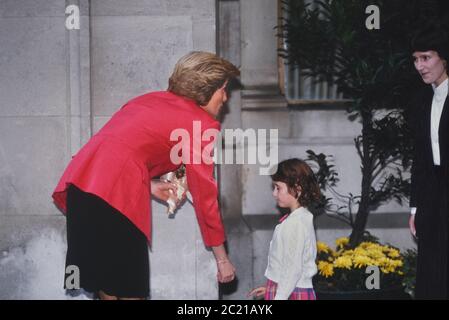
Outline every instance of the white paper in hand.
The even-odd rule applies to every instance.
[[[187,178],[185,172],[185,168],[183,164],[180,168],[173,172],[170,172],[160,177],[161,180],[169,181],[170,182],[176,184],[177,188],[176,194],[170,190],[170,195],[167,201],[168,207],[167,212],[169,216],[173,215],[176,211],[183,203],[186,197],[187,197],[191,203],[192,199],[189,190],[188,192]]]

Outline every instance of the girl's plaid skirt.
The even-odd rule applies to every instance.
[[[315,292],[314,292],[313,288],[300,288],[296,287],[289,297],[289,300],[316,300]],[[277,287],[277,283],[272,281],[268,278],[266,286],[266,291],[264,299],[267,300],[274,300],[276,293]]]

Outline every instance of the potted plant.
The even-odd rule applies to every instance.
[[[404,289],[410,279],[409,274],[410,267],[417,261],[412,259],[409,252],[403,253],[393,246],[380,244],[376,238],[365,236],[363,241],[354,248],[349,246],[349,237],[337,238],[335,250],[322,242],[317,242],[317,259],[318,273],[314,278],[314,285],[318,299],[344,300],[349,299],[409,299],[413,293]]]

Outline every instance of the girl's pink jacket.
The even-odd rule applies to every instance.
[[[179,168],[179,164],[174,164],[169,155],[174,145],[180,146],[179,141],[183,140],[186,148],[178,153],[184,157],[188,154],[190,159],[185,160],[188,187],[191,193],[197,218],[204,242],[206,246],[218,246],[226,240],[219,210],[217,185],[213,176],[214,164],[210,161],[198,160],[198,155],[207,150],[209,156],[213,154],[211,144],[216,136],[201,140],[203,132],[208,129],[218,132],[221,125],[193,101],[166,91],[145,94],[131,100],[115,113],[102,129],[89,140],[72,159],[62,176],[52,196],[57,206],[66,214],[67,186],[72,183],[84,191],[98,196],[122,213],[142,231],[151,242],[151,201],[150,179]],[[190,139],[185,141],[187,132]],[[174,139],[169,138],[174,131]]]

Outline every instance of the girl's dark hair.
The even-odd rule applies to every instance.
[[[317,180],[310,166],[304,161],[297,158],[285,160],[278,164],[277,171],[271,177],[272,180],[286,183],[290,194],[296,198],[302,206],[308,207],[314,202],[319,201],[321,193]],[[300,188],[300,192],[298,194],[298,187]]]
[[[441,59],[443,59],[449,64],[449,35],[447,31],[436,25],[429,25],[417,31],[411,41],[410,46],[410,50],[412,53],[418,51],[424,52],[425,51],[436,51]],[[446,69],[448,69],[448,65],[446,63]]]

